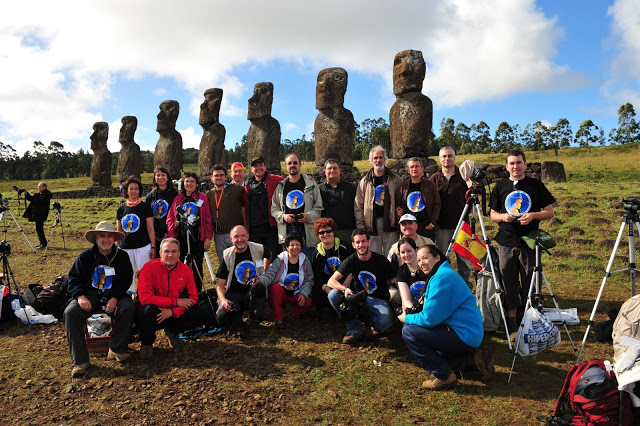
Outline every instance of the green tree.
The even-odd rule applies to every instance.
[[[457,143],[455,129],[455,121],[450,118],[442,118],[440,126],[440,135],[437,139],[436,146],[433,147],[435,152],[433,153],[437,153],[441,147],[445,146],[449,146],[453,147],[456,152],[459,151],[459,144]]]
[[[492,141],[490,131],[490,127],[484,121],[480,121],[476,126],[476,124],[472,124],[470,133],[474,149],[473,153],[489,153],[491,147]]]
[[[636,114],[633,106],[631,103],[627,103],[619,107],[618,114],[618,128],[613,128],[609,135],[611,142],[619,144],[625,144],[635,142],[640,140],[640,129],[638,123],[634,118]]]
[[[598,141],[600,133],[595,132],[601,130],[590,119],[582,122],[577,132],[576,131],[574,142],[583,147],[588,147],[589,154],[591,151],[591,146],[595,145]]]
[[[460,122],[456,127],[455,132],[455,137],[458,142],[459,147],[457,151],[461,154],[473,154],[473,144],[471,138],[471,128],[464,124],[465,123]]]
[[[558,150],[561,148],[569,147],[573,139],[573,133],[569,121],[565,118],[561,118],[550,130],[550,134],[549,143],[548,147],[554,149],[555,156],[558,156]]]
[[[541,121],[537,121],[533,124],[531,133],[532,135],[532,142],[531,149],[535,151],[540,151],[545,149],[547,145],[550,134],[549,130]]]
[[[534,139],[532,133],[532,125],[528,123],[525,127],[525,129],[520,132],[519,133],[519,144],[523,147],[527,149],[533,149],[534,141]]]
[[[498,153],[502,152],[506,152],[514,146],[515,146],[515,142],[514,133],[512,128],[506,121],[502,121],[499,125],[495,132],[493,143],[492,151]]]

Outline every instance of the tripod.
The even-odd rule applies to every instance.
[[[582,352],[592,324],[601,297],[607,280],[613,273],[628,272],[631,282],[631,295],[635,296],[635,287],[636,277],[640,270],[636,267],[635,258],[634,231],[634,223],[640,233],[640,222],[638,212],[640,205],[640,201],[634,198],[628,199],[623,199],[623,205],[626,212],[623,217],[619,232],[606,269],[591,315],[587,324],[587,328],[585,332],[577,359],[575,364],[579,363]],[[620,244],[625,226],[628,227],[629,261],[627,268],[611,272],[612,265]]]
[[[8,198],[0,199],[0,219],[3,223],[4,240],[6,241],[8,226],[7,212],[9,213],[19,231],[21,232],[27,243],[34,254],[36,251],[28,239],[24,231],[11,211],[10,207],[8,205]]]
[[[18,296],[20,307],[24,309],[26,305],[20,291],[9,263],[8,256],[10,253],[11,248],[9,243],[5,240],[0,242],[0,251],[1,249],[0,261],[2,264],[2,272],[0,275],[0,285],[4,285],[5,280],[9,292],[14,291]],[[24,312],[28,320],[29,316],[25,308]]]
[[[490,240],[487,236],[486,230],[484,225],[482,213],[478,196],[479,189],[474,186],[468,194],[466,204],[455,230],[444,257],[448,258],[457,239],[467,214],[471,211],[471,221],[472,239],[476,239],[475,229],[476,219],[476,215],[479,220],[480,225],[484,242],[487,248],[487,254],[496,292],[500,295],[497,299],[499,305],[510,351],[512,348],[511,343],[501,296],[503,292],[498,281],[490,250]]]
[[[192,269],[196,273],[202,284],[204,290],[204,284],[203,275],[200,270],[197,263],[195,256],[191,252],[191,243],[193,236],[191,230],[187,227],[186,236],[187,248],[187,252],[185,256],[184,263]],[[213,281],[215,283],[216,279],[210,259],[206,250],[203,251],[203,256],[206,261],[207,265]]]
[[[70,225],[68,221],[62,212],[61,209],[56,209],[55,217],[51,229],[49,240],[51,240],[54,230],[59,223],[60,225],[61,233],[63,241],[63,248],[67,249],[66,248],[66,245],[64,231],[64,226],[63,226],[61,218],[65,221],[68,227],[70,228]],[[48,250],[48,245],[47,248]]]
[[[562,323],[573,348],[575,353],[576,349],[568,329],[567,324],[561,313],[560,308],[553,293],[549,282],[544,274],[541,260],[542,250],[551,256],[551,252],[542,246],[542,241],[541,237],[535,237],[535,256],[536,260],[530,285],[526,304],[524,309],[525,315],[520,323],[519,330],[523,330],[527,310],[532,306],[542,313],[543,307],[542,282],[545,283],[550,296],[554,303],[555,308]],[[515,350],[508,382],[510,382],[518,352],[518,347],[520,342],[524,336],[524,333],[519,332],[515,344]]]

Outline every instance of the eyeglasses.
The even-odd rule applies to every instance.
[[[331,229],[327,230],[324,230],[318,231],[318,235],[323,235],[333,233],[333,230]]]

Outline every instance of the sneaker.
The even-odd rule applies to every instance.
[[[448,378],[445,380],[441,380],[436,377],[432,379],[427,380],[422,383],[422,388],[430,390],[442,390],[451,388],[457,386],[457,377],[455,373],[451,371]]]
[[[283,320],[276,320],[275,323],[275,328],[278,329],[283,329],[285,328]]]
[[[495,371],[492,355],[488,350],[484,349],[476,349],[474,355],[474,359],[476,367],[482,376],[482,380],[485,381],[491,378],[492,375]]]
[[[107,360],[111,360],[115,359],[119,362],[123,362],[129,358],[131,354],[125,353],[117,353],[109,349],[108,352],[107,356]]]
[[[174,331],[166,329],[164,331],[165,338],[166,336],[169,341],[169,343],[171,347],[175,349],[182,348],[184,344],[182,340],[178,337],[178,333]]]
[[[140,357],[144,359],[148,359],[152,358],[153,354],[153,349],[152,345],[141,345],[140,353]]]
[[[71,374],[72,378],[74,378],[82,376],[86,374],[87,370],[91,363],[87,362],[76,366],[73,366]]]
[[[363,336],[365,332],[364,330],[361,330],[357,332],[352,334],[348,334],[343,337],[342,343],[345,344],[354,344],[359,338]]]
[[[41,245],[36,246],[36,249],[43,250],[43,249],[47,249],[48,246],[46,245],[39,244]]]

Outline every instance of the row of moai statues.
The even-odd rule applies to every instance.
[[[393,69],[393,89],[396,99],[389,116],[392,149],[394,158],[429,157],[428,141],[431,134],[433,107],[431,100],[421,93],[426,71],[426,65],[421,52],[416,50],[405,50],[395,55]],[[347,88],[348,74],[343,68],[329,68],[319,71],[316,88],[316,107],[319,111],[314,124],[316,166],[321,167],[328,158],[340,158],[346,173],[353,169],[353,155],[355,135],[355,121],[352,113],[344,107],[344,99]],[[248,146],[248,162],[255,157],[262,156],[273,171],[280,170],[280,149],[281,131],[279,122],[271,116],[273,97],[273,84],[268,81],[255,84],[253,95],[248,101],[248,119],[251,123],[247,136]],[[200,176],[208,176],[213,166],[218,163],[224,164],[225,127],[218,121],[223,93],[222,88],[211,88],[204,92],[205,101],[200,106],[199,124],[204,128],[199,148],[198,172]],[[179,112],[179,102],[172,100],[161,102],[157,122],[158,140],[154,156],[154,165],[166,167],[174,178],[180,176],[182,161],[182,137],[175,127]],[[119,140],[122,145],[118,161],[118,178],[122,181],[131,175],[140,177],[140,147],[133,141],[138,119],[132,116],[123,117]],[[91,137],[91,148],[94,152],[91,171],[93,186],[111,186],[111,154],[107,148],[108,124],[103,122],[94,124],[94,133]]]

